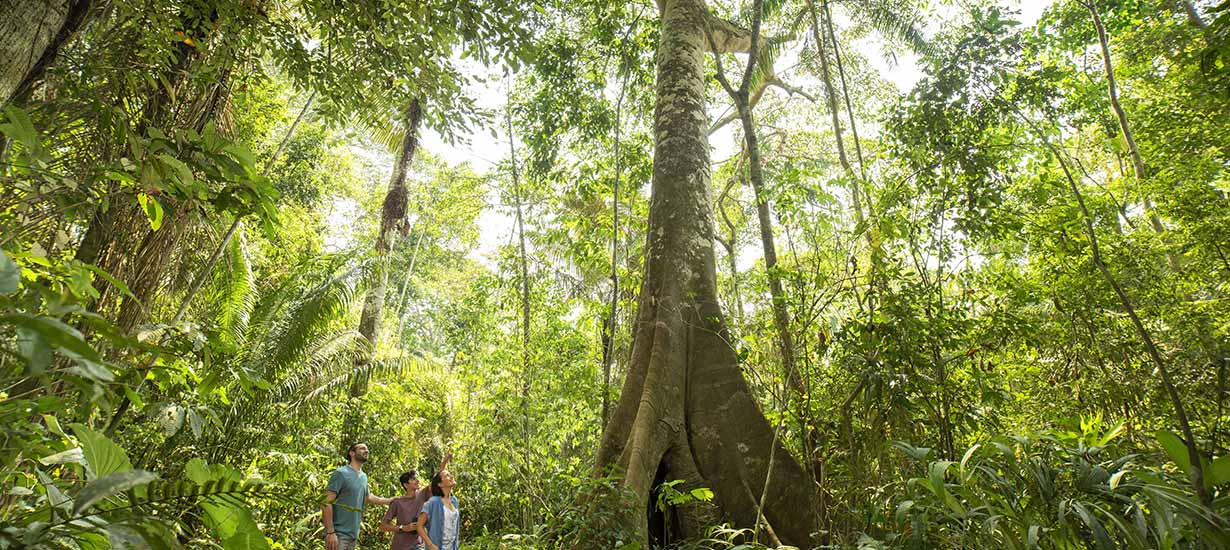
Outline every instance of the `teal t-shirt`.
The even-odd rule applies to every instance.
[[[348,465],[343,465],[333,472],[325,489],[337,493],[337,498],[332,505],[333,517],[333,526],[339,537],[358,538],[361,522],[361,515],[368,492],[368,479],[365,473],[357,471]]]

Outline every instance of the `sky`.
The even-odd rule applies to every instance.
[[[485,174],[509,151],[507,136],[502,130],[495,137],[485,128],[475,128],[458,142],[451,145],[432,129],[424,133],[421,146],[426,150],[441,157],[450,164],[470,163],[476,173]],[[910,53],[898,54],[892,61],[885,56],[873,37],[859,42],[855,46],[883,76],[902,93],[907,93],[922,76],[917,55]],[[480,235],[479,246],[470,255],[476,260],[491,265],[489,257],[500,245],[507,242],[512,229],[512,219],[498,208],[492,196],[489,200],[490,207],[479,217]],[[479,107],[503,114],[507,89],[507,82],[498,68],[485,68],[472,63],[469,68],[473,74],[484,76],[482,86],[471,86],[468,92],[475,97]],[[1032,25],[1055,0],[1022,0],[1015,4],[1021,12],[1019,19],[1024,26]],[[714,135],[710,140],[715,152],[710,157],[717,159],[727,158],[734,147],[734,129]],[[924,32],[931,35],[946,22],[957,16],[959,9],[951,6],[942,6],[936,9],[936,15],[926,22]],[[356,205],[336,204],[329,217],[330,225],[336,227],[355,215]],[[758,252],[750,250],[748,254],[740,254],[742,263],[754,263]],[[345,237],[335,236],[327,241],[337,247]],[[387,164],[391,171],[391,158],[380,164]]]

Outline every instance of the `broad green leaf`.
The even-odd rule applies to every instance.
[[[206,513],[206,522],[210,527],[217,538],[224,540],[231,538],[240,532],[246,520],[250,519],[250,514],[247,510],[234,505],[217,497],[212,497],[201,502],[200,506]]]
[[[929,466],[929,480],[939,494],[946,494],[945,475],[950,466],[954,465],[954,461],[943,460],[932,462]]]
[[[1225,483],[1230,482],[1230,454],[1228,454],[1217,458],[1210,463],[1204,472],[1206,485],[1210,488]]]
[[[70,352],[65,352],[65,354],[76,361],[76,364],[71,367],[70,371],[78,375],[89,379],[97,383],[104,384],[114,381],[114,374],[105,366],[96,362],[88,360]]]
[[[1182,439],[1175,433],[1167,430],[1161,430],[1156,433],[1155,436],[1167,454],[1175,464],[1179,466],[1180,470],[1185,473],[1190,473],[1191,465],[1186,445]]]
[[[43,415],[44,422],[50,431],[62,437],[67,437],[60,425],[57,418],[52,415]]]
[[[714,497],[714,493],[710,489],[702,487],[702,488],[693,489],[690,493],[693,499],[704,502],[708,502]]]
[[[1027,532],[1026,544],[1026,548],[1031,549],[1039,548],[1040,530],[1042,529],[1037,525],[1030,525]]]
[[[139,203],[142,207],[148,218],[151,228],[155,231],[159,230],[162,224],[164,214],[162,206],[157,199],[144,193],[140,193],[137,198]]]
[[[185,474],[190,480],[198,484],[203,484],[212,479],[213,477],[207,464],[203,459],[195,458],[188,462],[185,468]]]
[[[38,332],[28,327],[19,327],[16,332],[17,354],[25,360],[27,365],[26,374],[32,376],[42,376],[50,366],[52,361],[51,348]]]
[[[108,536],[100,533],[91,532],[85,533],[74,533],[74,541],[79,550],[112,550],[116,548],[110,541]]]
[[[895,441],[893,445],[904,452],[907,456],[920,461],[925,460],[929,455],[932,449],[924,447],[915,447],[903,441]]]
[[[1105,526],[1081,501],[1073,501],[1072,505],[1078,516],[1092,532],[1099,548],[1114,550],[1116,546]]]
[[[189,425],[194,437],[199,439],[203,430],[203,425],[204,421],[199,411],[196,408],[187,410],[187,416]]]
[[[73,499],[68,496],[56,486],[54,481],[40,469],[37,469],[36,474],[47,495],[48,503],[54,508],[68,514],[71,510]]]
[[[83,450],[79,447],[74,448],[59,452],[39,459],[39,462],[44,465],[64,464],[68,463],[85,464],[85,459]]]
[[[14,293],[18,290],[20,285],[21,269],[7,254],[0,250],[0,295],[9,295]]]
[[[1106,433],[1096,442],[1096,446],[1104,447],[1111,441],[1124,433],[1126,425],[1124,421],[1120,421],[1113,429]]]
[[[114,495],[149,483],[159,478],[156,474],[143,470],[129,470],[111,473],[91,482],[77,494],[76,503],[73,509],[73,514],[79,514],[87,510],[99,502]]]
[[[6,122],[0,125],[0,132],[8,136],[14,141],[19,142],[31,151],[37,153],[42,150],[38,134],[25,111],[9,104],[4,110]]]
[[[178,159],[166,153],[159,153],[157,156],[162,162],[171,168],[182,186],[190,186],[195,180],[192,171],[187,165]]]
[[[966,474],[967,464],[969,461],[981,446],[981,444],[975,444],[966,451],[961,459],[959,468],[961,477],[963,482],[968,479]]]
[[[27,328],[36,332],[51,346],[70,352],[91,361],[101,362],[101,357],[83,338],[78,330],[54,318],[19,313],[0,317],[0,322],[12,324]]]
[[[116,278],[106,271],[98,267],[91,264],[82,264],[83,267],[101,277],[118,290],[125,296],[129,297],[134,300],[139,300],[124,282]]]
[[[249,511],[245,509],[236,509],[237,514],[233,535],[225,538],[223,546],[229,550],[267,550],[271,547]]]
[[[142,550],[166,547],[157,536],[159,532],[148,529],[148,524],[139,529],[135,526],[126,524],[110,524],[105,527],[111,550],[141,549]]]
[[[90,475],[90,479],[98,479],[110,474],[132,470],[131,461],[123,449],[104,435],[91,429],[80,423],[75,423],[70,425],[81,444],[86,459],[87,471]]]

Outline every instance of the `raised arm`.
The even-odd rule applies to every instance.
[[[446,469],[452,458],[452,452],[447,452],[443,458],[441,463],[434,474],[437,474],[445,469]],[[431,494],[431,487],[429,483],[420,489],[420,494],[427,495],[422,498],[430,498]]]

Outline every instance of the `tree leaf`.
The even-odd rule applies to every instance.
[[[19,289],[20,283],[21,269],[7,254],[0,250],[0,295],[10,295],[14,293]]]
[[[223,546],[229,550],[268,550],[270,547],[264,535],[254,520],[250,512],[245,509],[232,508],[236,513],[236,518],[234,534],[225,539]]]
[[[85,459],[83,449],[78,447],[70,449],[41,458],[38,461],[44,465],[63,464],[69,463],[85,464]]]
[[[17,336],[17,349],[18,355],[25,359],[27,366],[25,373],[30,376],[39,376],[45,373],[51,364],[52,358],[51,350],[47,343],[38,332],[26,327],[19,327],[16,332]]]
[[[1171,459],[1185,474],[1190,473],[1191,465],[1186,446],[1183,440],[1176,434],[1168,430],[1157,431],[1155,436],[1167,454]]]
[[[204,484],[213,477],[208,466],[204,460],[199,458],[194,458],[188,462],[185,468],[185,473],[190,480],[198,484]]]
[[[86,459],[87,473],[91,474],[91,479],[98,479],[110,474],[132,470],[132,466],[129,458],[123,449],[104,435],[91,429],[78,422],[70,425],[81,444]]]
[[[73,509],[73,514],[79,514],[101,501],[111,496],[149,483],[158,479],[156,474],[143,470],[131,470],[111,473],[91,482],[77,494],[76,503]]]
[[[22,144],[31,151],[36,153],[42,150],[38,135],[29,117],[25,111],[11,105],[4,108],[6,123],[0,125],[0,132],[8,136],[12,139]]]
[[[103,361],[98,353],[86,342],[78,330],[54,318],[19,313],[0,317],[0,321],[28,328],[36,332],[50,345],[73,353],[86,359],[97,362]]]
[[[127,285],[103,269],[91,264],[83,264],[83,267],[101,277],[117,289],[125,296],[129,297],[134,300],[139,300],[131,291]]]
[[[1204,472],[1206,485],[1209,488],[1225,483],[1230,482],[1230,454],[1228,454],[1217,458],[1211,462]]]
[[[53,480],[40,469],[36,469],[37,476],[46,493],[49,504],[55,509],[62,510],[66,515],[70,511],[73,500],[60,490],[55,484]]]
[[[158,200],[144,193],[139,193],[137,197],[139,202],[147,216],[151,227],[155,231],[159,230],[163,221],[164,212],[162,207]]]

